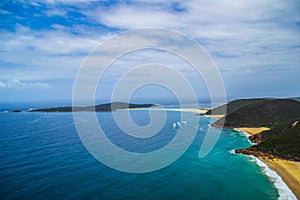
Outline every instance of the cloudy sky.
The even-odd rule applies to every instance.
[[[226,1],[218,0],[209,1],[195,0],[174,0],[167,1],[159,0],[119,1],[56,0],[36,1],[4,1],[0,3],[0,102],[48,100],[70,100],[72,96],[73,86],[76,75],[81,65],[92,50],[105,41],[125,31],[140,28],[156,27],[174,30],[184,34],[193,39],[203,46],[215,63],[222,77],[228,98],[255,97],[262,97],[266,96],[281,97],[300,96],[300,2],[291,0],[282,1],[278,0],[242,0],[238,1],[230,0]],[[169,56],[165,57],[163,52],[147,50],[124,58],[115,63],[115,67],[99,87],[98,98],[108,98],[113,84],[111,76],[117,77],[124,73],[124,66],[153,62],[172,65],[190,81],[194,88],[201,87],[198,97],[204,97],[208,95],[205,91],[205,87],[194,75],[194,71],[189,69],[187,65]],[[140,91],[140,96],[159,98],[159,88]]]

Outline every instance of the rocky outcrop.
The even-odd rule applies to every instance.
[[[250,148],[235,150],[235,153],[238,153],[236,154],[240,153],[248,155],[252,155],[258,157],[266,157],[272,159],[277,157],[279,157],[275,155],[271,152],[263,152],[258,150],[253,147],[248,147]]]
[[[251,128],[256,127],[267,127],[271,130],[267,130],[255,135],[251,135],[249,138],[252,142],[258,144],[245,149],[236,150],[236,153],[240,153],[257,156],[273,158],[275,157],[282,158],[287,160],[300,161],[300,125],[299,121],[300,117],[300,102],[292,99],[257,99],[251,100],[239,100],[229,103],[230,112],[224,117],[212,124],[212,127],[232,129],[242,127],[247,127]]]
[[[300,124],[298,123],[299,119],[293,122],[288,124],[281,124],[276,126],[272,129],[267,131],[262,132],[262,133],[250,136],[249,139],[254,142],[258,144],[245,149],[236,150],[236,153],[240,153],[257,156],[264,157],[275,158],[273,157],[289,160],[296,161],[300,161]]]

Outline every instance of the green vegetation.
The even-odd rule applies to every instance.
[[[205,114],[208,115],[212,114],[212,113],[216,115],[224,115],[225,113],[225,109],[227,115],[245,106],[254,104],[262,102],[267,100],[268,99],[260,98],[257,98],[253,99],[241,99],[232,101],[227,104],[219,106],[220,107],[214,108],[206,112]]]
[[[224,125],[225,128],[250,127],[270,127],[270,128],[283,123],[289,123],[295,120],[300,117],[300,102],[294,100],[288,99],[266,99],[262,101],[250,104],[249,104],[238,109],[226,115],[225,119],[221,119],[217,121],[212,125],[217,126],[221,126],[221,120],[225,120]]]
[[[253,127],[268,127],[272,128],[259,134],[250,136],[249,139],[258,144],[245,149],[235,151],[238,153],[250,154],[258,156],[276,157],[289,160],[300,161],[300,102],[292,99],[244,99],[231,102],[228,105],[228,114],[223,118],[216,121],[212,126],[220,127],[224,121],[224,128]]]
[[[31,112],[73,112],[86,111],[105,112],[111,112],[116,110],[117,109],[136,108],[148,108],[154,106],[154,104],[135,104],[119,102],[112,102],[114,103],[99,104],[101,105],[82,107],[63,107],[45,108],[33,110],[28,111]]]
[[[291,160],[300,161],[300,125],[299,121],[295,121],[296,125],[294,126],[289,125],[288,127],[286,126],[281,125],[280,128],[278,127],[269,131],[264,132],[265,138],[262,142],[257,145],[253,146],[253,148],[266,154],[270,154],[270,153],[276,157],[285,158],[283,159]]]

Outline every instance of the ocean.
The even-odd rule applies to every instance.
[[[122,172],[111,168],[100,162],[88,152],[78,136],[74,122],[72,113],[38,113],[24,112],[18,113],[6,112],[15,109],[31,109],[30,105],[19,105],[5,104],[0,109],[0,199],[7,199],[190,199],[264,199],[277,199],[284,191],[284,187],[279,190],[276,175],[267,176],[268,169],[257,162],[255,158],[248,156],[234,154],[232,150],[247,147],[251,145],[243,133],[233,130],[223,130],[217,143],[209,154],[203,158],[199,158],[199,151],[210,122],[210,117],[196,116],[191,112],[189,117],[196,117],[200,118],[197,134],[191,145],[178,160],[167,166],[156,171],[145,173],[132,173]],[[134,152],[147,152],[156,150],[168,144],[176,134],[178,130],[173,127],[174,122],[180,121],[180,112],[167,111],[167,120],[159,134],[159,138],[154,137],[148,141],[128,139],[115,123],[112,113],[96,113],[104,131],[114,144],[127,151]],[[129,111],[133,121],[142,126],[149,124],[149,114],[147,110]],[[158,162],[165,158],[157,158]]]

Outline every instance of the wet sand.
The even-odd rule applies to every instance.
[[[280,159],[258,158],[262,161],[271,169],[275,171],[292,191],[299,200],[300,198],[300,162],[289,161]]]

